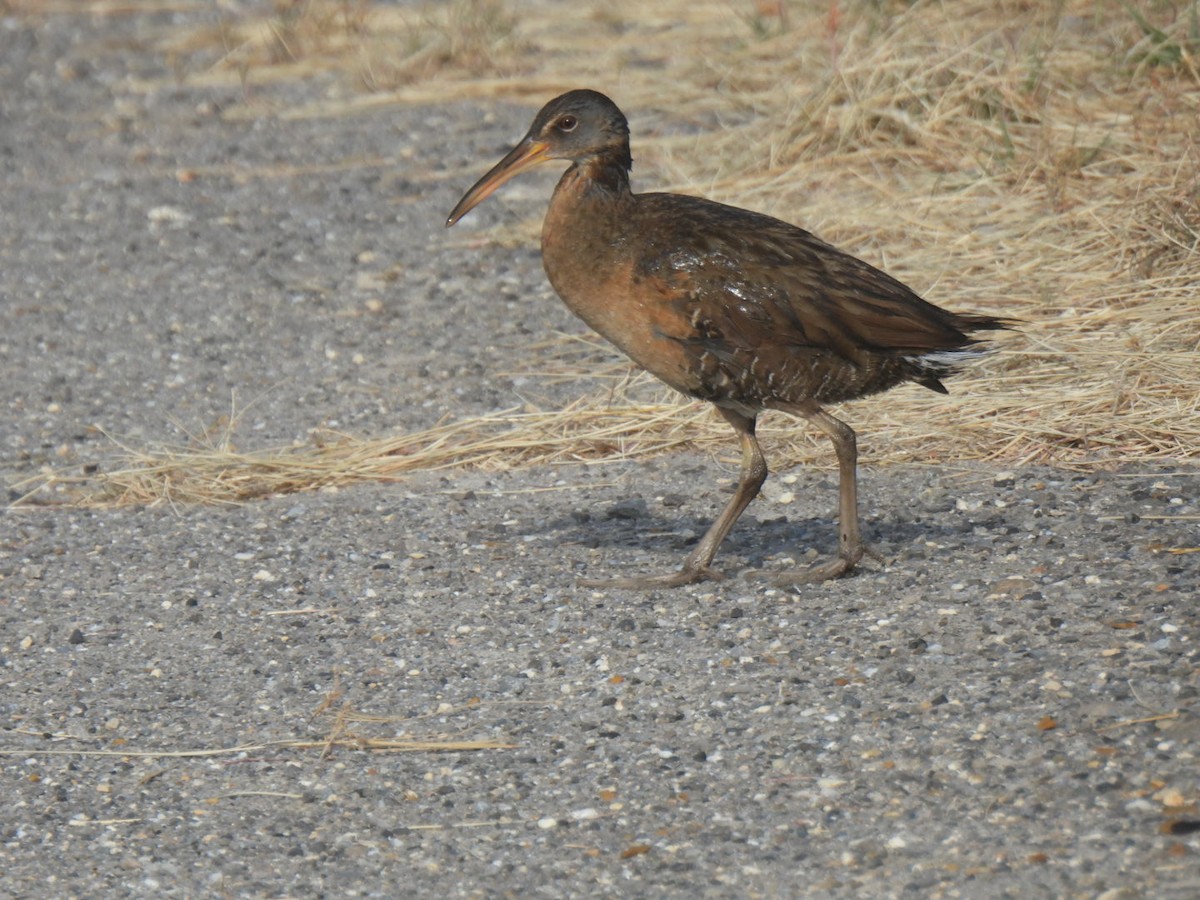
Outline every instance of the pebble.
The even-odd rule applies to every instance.
[[[638,497],[621,500],[611,505],[606,512],[607,517],[611,519],[618,519],[631,520],[645,517],[648,513],[648,507],[646,502],[643,498]]]

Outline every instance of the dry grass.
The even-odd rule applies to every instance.
[[[796,221],[888,269],[943,306],[1021,318],[1022,332],[999,339],[1000,350],[955,382],[952,398],[907,388],[857,403],[848,414],[876,462],[978,459],[1085,467],[1200,458],[1200,71],[1200,1],[964,0],[953,4],[875,0],[605,2],[583,12],[575,4],[459,1],[419,15],[361,1],[282,3],[271,21],[226,23],[214,31],[166,34],[162,41],[186,82],[257,84],[321,70],[344,72],[343,88],[289,116],[353,115],[372,105],[502,97],[535,106],[563,88],[588,85],[610,92],[632,116],[639,184],[705,194]],[[375,441],[341,439],[296,450],[238,455],[200,446],[130,453],[129,468],[105,477],[110,499],[226,500],[402,474],[415,468],[517,465],[730,444],[727,428],[696,406],[665,396],[647,399],[635,382],[556,412],[518,410]],[[826,446],[792,428],[771,438],[776,460],[830,462]],[[233,115],[259,115],[251,90]],[[527,113],[513,110],[514,133]],[[534,241],[535,222],[520,234]]]
[[[127,759],[173,759],[257,755],[279,756],[290,750],[320,750],[323,757],[329,757],[339,750],[393,753],[471,752],[512,749],[517,745],[499,740],[439,736],[415,738],[397,736],[398,729],[402,734],[414,721],[413,717],[394,715],[374,715],[362,713],[347,702],[336,684],[327,694],[309,719],[311,724],[321,723],[329,727],[325,735],[303,738],[259,741],[232,746],[141,749],[127,745],[123,739],[117,739],[109,749],[93,749],[77,747],[31,748],[9,748],[0,746],[0,756],[45,756],[112,757]],[[73,735],[14,729],[13,733],[75,745],[79,739]],[[479,706],[477,700],[463,707],[437,711],[440,719]],[[391,734],[381,737],[364,733],[365,726],[381,726]],[[257,792],[240,792],[229,796],[240,796]]]

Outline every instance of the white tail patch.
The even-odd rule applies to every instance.
[[[983,346],[968,346],[963,348],[937,351],[922,354],[906,355],[903,359],[922,369],[935,374],[947,373],[970,361],[983,355],[987,352],[987,348]]]

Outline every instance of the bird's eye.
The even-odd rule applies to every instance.
[[[556,127],[563,132],[571,132],[577,127],[578,121],[576,117],[572,115],[565,115],[560,118],[556,124]]]

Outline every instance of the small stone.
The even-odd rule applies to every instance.
[[[1007,596],[1017,599],[1021,599],[1036,587],[1035,583],[1023,577],[1011,577],[1002,579],[991,586],[988,592],[988,597]]]
[[[150,209],[146,215],[152,227],[180,227],[190,221],[191,217],[181,209],[172,206],[162,205]]]
[[[608,518],[615,519],[631,520],[647,516],[648,508],[645,500],[639,497],[635,497],[619,501],[610,506],[606,514]]]
[[[1181,791],[1176,788],[1165,788],[1155,794],[1154,798],[1160,802],[1164,807],[1177,808],[1187,806],[1187,800]]]

